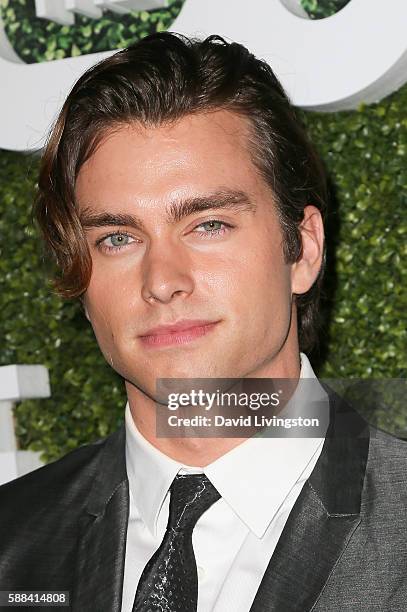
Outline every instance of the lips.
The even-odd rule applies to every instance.
[[[202,320],[181,320],[176,323],[172,324],[164,325],[159,325],[149,330],[140,336],[143,337],[161,335],[173,334],[197,327],[202,327],[216,323],[216,321]]]
[[[196,320],[183,320],[174,324],[166,325],[161,325],[151,329],[140,337],[141,342],[148,347],[163,347],[173,345],[180,345],[188,343],[208,334],[220,321]]]

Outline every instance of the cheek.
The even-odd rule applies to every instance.
[[[236,285],[236,266],[231,261],[219,258],[204,270],[197,267],[193,273],[196,294],[204,296],[210,306],[210,302],[216,308],[216,301],[227,301],[229,296],[233,295]]]
[[[281,252],[277,245],[271,245],[267,244],[258,244],[258,248],[254,247],[252,252],[245,260],[243,266],[239,263],[238,274],[241,278],[241,286],[245,288],[249,295],[263,296],[263,300],[269,301],[271,300],[276,304],[283,302],[290,298],[291,290],[291,280],[290,276],[291,266],[285,263]]]
[[[123,311],[123,305],[124,297],[122,291],[110,283],[103,281],[93,277],[84,298],[84,303],[88,317],[91,323],[99,343],[109,343],[113,340],[115,331],[116,323],[120,320],[119,313]]]
[[[249,333],[259,336],[259,343],[262,339],[267,342],[273,337],[284,335],[287,331],[291,314],[291,281],[290,274],[291,266],[284,263],[283,259],[278,252],[274,253],[271,249],[266,249],[255,254],[243,269],[239,269],[236,281],[236,290],[240,295],[239,299],[235,300],[238,306],[240,317],[245,319]]]

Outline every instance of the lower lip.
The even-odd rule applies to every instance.
[[[168,334],[160,334],[145,336],[141,336],[140,339],[145,346],[156,347],[175,345],[183,345],[209,333],[215,326],[218,322],[198,326]]]

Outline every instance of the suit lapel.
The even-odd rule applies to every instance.
[[[125,461],[125,431],[123,425],[117,432],[108,438],[103,449],[97,472],[89,497],[87,507],[81,521],[76,570],[76,577],[72,597],[72,612],[98,611],[120,612],[121,607],[127,528],[129,508],[129,495]]]
[[[331,390],[326,387],[330,400],[330,424],[322,452],[310,477],[306,482],[291,512],[276,548],[264,575],[250,612],[307,612],[313,609],[331,573],[360,522],[360,504],[369,444],[368,429],[366,424],[357,413]]]
[[[274,553],[261,582],[250,612],[310,612],[314,607],[335,565],[360,522],[360,504],[369,444],[365,423],[348,405],[328,388],[330,400],[331,416],[327,436],[319,459],[310,477],[304,486],[291,512]],[[86,507],[80,523],[75,581],[72,596],[72,612],[101,611],[120,612],[121,606],[129,505],[129,492],[125,461],[125,425],[106,440]]]

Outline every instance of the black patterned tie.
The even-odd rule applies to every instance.
[[[140,578],[132,610],[134,612],[196,612],[197,606],[198,584],[196,563],[192,543],[192,533],[196,523],[200,517],[213,503],[219,499],[220,495],[204,474],[193,474],[191,475],[178,475],[174,480],[171,486],[171,490],[168,525],[162,543],[146,565]]]

